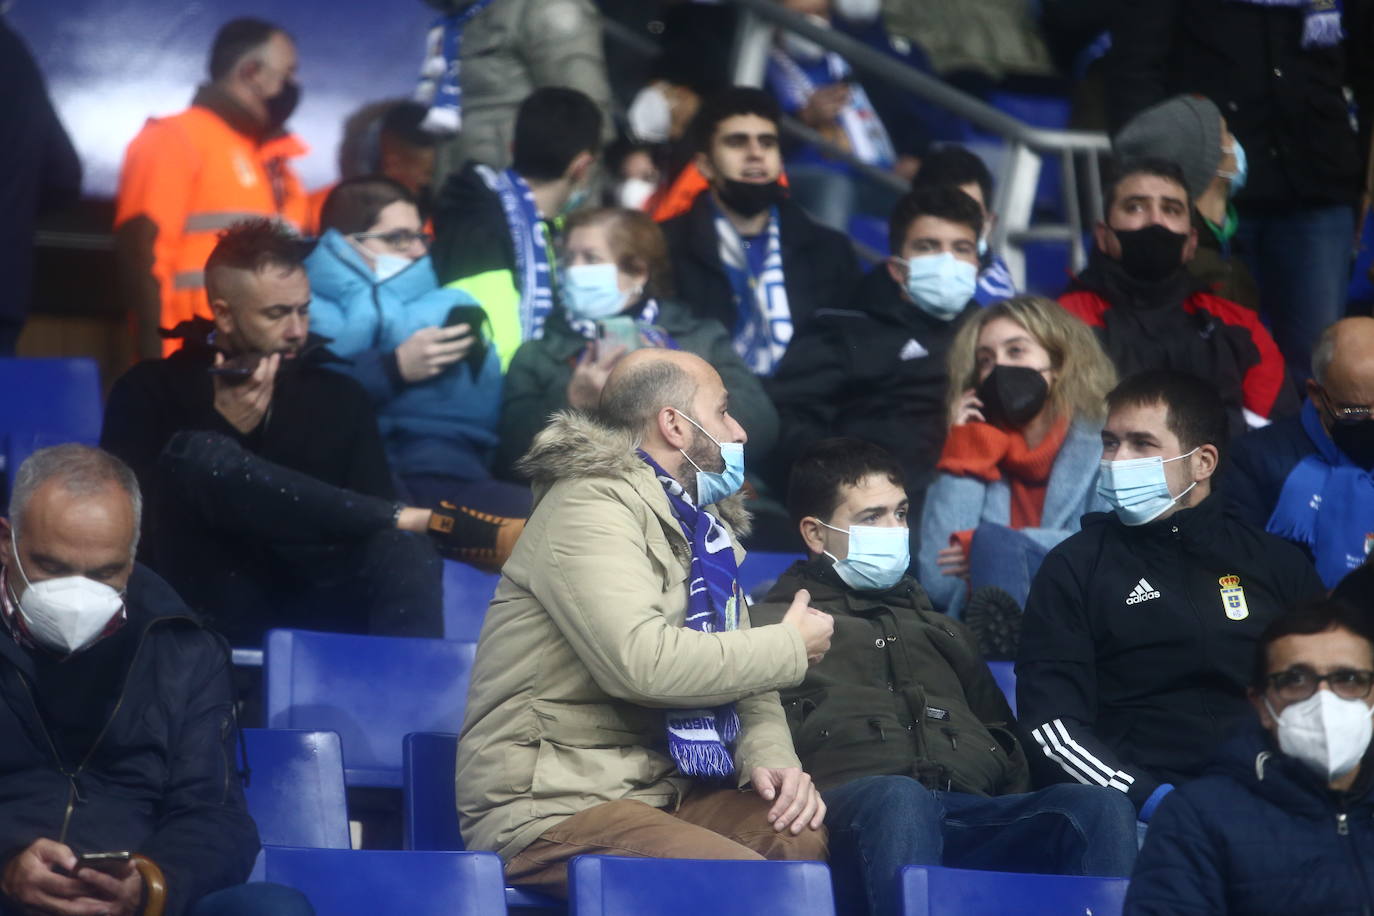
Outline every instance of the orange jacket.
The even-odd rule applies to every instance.
[[[309,224],[308,196],[288,161],[308,151],[301,139],[287,133],[261,143],[237,130],[215,111],[198,100],[191,108],[174,116],[150,119],[127,148],[116,201],[115,229],[140,216],[156,226],[151,265],[161,293],[161,326],[168,329],[195,316],[211,317],[204,289],[204,266],[221,230],[241,219],[256,216],[277,217],[299,232]],[[163,346],[166,353],[178,348],[178,340]]]

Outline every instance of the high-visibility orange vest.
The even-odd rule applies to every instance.
[[[310,223],[307,193],[288,161],[308,151],[298,136],[286,134],[261,143],[231,127],[222,117],[206,107],[195,105],[177,115],[149,120],[127,148],[116,201],[115,228],[136,217],[146,217],[156,225],[153,271],[161,290],[161,326],[168,329],[195,316],[211,317],[204,288],[204,267],[220,232],[238,220],[258,216],[277,218],[300,232]],[[179,340],[164,345],[165,353],[177,349]]]

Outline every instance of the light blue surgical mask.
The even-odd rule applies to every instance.
[[[1245,185],[1248,175],[1248,163],[1245,151],[1239,140],[1233,137],[1231,152],[1235,159],[1235,170],[1230,172],[1218,170],[1218,175],[1229,180],[1229,194],[1233,197],[1241,191]]]
[[[563,304],[569,316],[576,319],[597,320],[617,314],[624,308],[628,294],[618,289],[618,272],[616,266],[610,263],[573,265],[564,270],[560,291]]]
[[[722,472],[705,471],[683,450],[679,450],[697,472],[697,506],[704,507],[720,501],[738,492],[743,485],[745,476],[744,444],[734,442],[721,443],[687,414],[681,413],[684,417],[718,446],[725,468]]]
[[[1163,465],[1167,462],[1184,459],[1196,452],[1197,448],[1189,452],[1166,460],[1157,456],[1116,461],[1101,460],[1097,493],[1110,504],[1123,524],[1130,526],[1140,526],[1156,519],[1196,486],[1196,481],[1176,497],[1170,493]]]
[[[380,282],[384,282],[414,264],[414,259],[398,255],[386,253],[372,253],[374,272]]]
[[[905,527],[851,526],[847,531],[821,521],[824,527],[846,534],[849,540],[849,549],[846,559],[837,559],[826,550],[824,554],[835,561],[833,567],[842,580],[852,588],[861,591],[876,591],[891,588],[903,577],[910,563],[909,530]]]
[[[975,292],[977,273],[975,265],[955,257],[950,251],[913,257],[906,261],[906,291],[917,307],[939,320],[950,321],[962,312]]]

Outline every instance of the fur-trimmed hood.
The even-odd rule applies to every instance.
[[[553,484],[561,480],[592,477],[614,477],[630,479],[640,475],[651,475],[652,471],[636,454],[636,441],[627,431],[614,429],[598,422],[585,412],[567,409],[554,414],[546,426],[535,438],[529,452],[517,463],[517,470],[531,479],[536,505]],[[742,495],[735,494],[708,507],[739,536],[748,535],[752,517],[744,507]]]

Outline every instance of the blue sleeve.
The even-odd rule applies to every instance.
[[[332,363],[326,365],[352,377],[361,384],[368,394],[375,407],[379,407],[390,401],[398,392],[396,381],[387,364],[394,362],[394,351],[382,349],[367,349],[356,353],[349,357],[349,363]]]
[[[977,528],[982,519],[987,484],[975,478],[939,473],[929,488],[922,508],[920,546],[917,561],[917,578],[927,592],[935,608],[956,618],[960,616],[967,588],[962,578],[944,575],[936,563],[938,551],[948,546],[953,533]]]
[[[1186,916],[1190,914],[1206,914],[1220,916],[1228,912],[1220,852],[1205,824],[1202,815],[1187,792],[1171,792],[1151,821],[1131,879],[1122,916]]]

